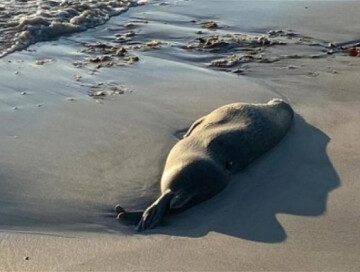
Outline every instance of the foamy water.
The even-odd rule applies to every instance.
[[[218,106],[236,101],[263,101],[279,95],[271,90],[247,81],[247,74],[260,75],[264,73],[301,75],[306,82],[321,79],[322,75],[336,76],[330,62],[326,66],[326,71],[319,71],[311,67],[302,66],[302,60],[326,63],[334,57],[323,52],[324,47],[313,44],[319,35],[322,39],[352,39],[355,32],[339,37],[336,21],[327,22],[324,32],[316,36],[310,25],[306,30],[297,29],[295,20],[274,25],[277,9],[288,19],[288,12],[306,12],[323,8],[320,4],[307,9],[299,4],[280,2],[275,6],[272,2],[261,5],[255,1],[244,5],[234,0],[206,0],[186,1],[170,0],[167,5],[159,5],[164,1],[155,1],[141,8],[136,8],[96,29],[70,39],[34,46],[30,52],[17,52],[0,61],[1,93],[1,123],[6,124],[1,131],[0,144],[1,155],[0,162],[0,229],[70,229],[119,228],[112,211],[113,206],[119,203],[127,209],[143,209],[156,198],[163,165],[169,150],[176,141],[172,135],[178,130],[185,128],[202,115]],[[139,4],[133,1],[98,1],[92,0],[72,1],[31,0],[26,1],[0,0],[1,48],[6,53],[23,48],[32,43],[105,23],[110,17]],[[91,86],[103,86],[105,92],[109,86],[122,86],[131,91],[118,96],[107,95],[94,101],[83,97],[91,90]],[[124,56],[114,54],[124,47],[129,55],[139,57],[134,65],[123,65]],[[212,20],[220,27],[213,29],[203,28],[204,22]],[[246,75],[240,77],[206,69],[204,67]],[[90,58],[94,60],[82,66],[74,65]],[[113,65],[103,66],[98,62],[102,60]],[[356,25],[349,19],[348,26]],[[84,7],[85,3],[95,8]]]
[[[130,7],[144,3],[144,1],[126,0],[3,0],[0,4],[0,57],[4,56],[14,51],[23,49],[32,44],[41,41],[45,41],[62,35],[86,30],[87,29],[104,23],[111,17],[119,14],[125,11]]]

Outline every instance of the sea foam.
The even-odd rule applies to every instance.
[[[143,1],[127,0],[5,0],[0,2],[0,58],[17,50],[21,50],[36,42],[49,40],[59,36],[85,30],[105,23],[110,17],[118,15],[127,10],[131,7],[143,4]]]

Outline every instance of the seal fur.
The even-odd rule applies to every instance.
[[[193,123],[182,139],[173,147],[167,158],[161,180],[161,196],[143,212],[128,212],[118,205],[116,211],[120,221],[129,220],[138,221],[136,231],[142,231],[158,226],[164,215],[170,211],[183,210],[212,197],[224,189],[232,175],[244,168],[254,160],[277,144],[285,135],[291,125],[294,113],[290,105],[282,100],[274,99],[265,104],[256,104],[236,103],[223,106],[202,117]]]

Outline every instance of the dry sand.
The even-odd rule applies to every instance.
[[[72,63],[84,58],[82,43],[102,39],[108,42],[111,29],[123,30],[123,23],[133,20],[148,20],[134,23],[142,41],[157,39],[174,44],[194,39],[199,26],[189,21],[213,20],[226,27],[223,32],[265,32],[270,29],[292,29],[299,33],[327,42],[339,42],[357,39],[360,7],[354,2],[248,2],[199,0],[195,1],[169,1],[167,6],[156,1],[113,19],[108,24],[85,33],[35,45],[27,51],[14,53],[0,60],[0,122],[2,126],[0,135],[0,270],[92,270],[237,271],[241,270],[356,271],[360,266],[360,203],[359,199],[360,131],[359,119],[360,113],[360,59],[340,54],[319,59],[304,58],[284,60],[270,64],[250,63],[245,76],[211,70],[203,64],[207,56],[169,46],[158,50],[139,51],[140,63],[124,67],[101,68],[94,75],[91,67],[75,68]],[[117,224],[110,209],[118,202],[129,208],[145,208],[156,196],[163,163],[169,150],[177,140],[176,132],[187,127],[198,117],[221,105],[238,101],[249,102],[264,102],[273,97],[281,97],[289,101],[297,113],[293,126],[286,138],[275,148],[232,179],[231,184],[218,196],[181,214],[168,218],[163,227],[138,235],[131,228]],[[100,83],[127,87],[124,94],[95,99],[87,95],[90,85]],[[35,65],[36,60],[52,59],[42,65]],[[75,81],[77,74],[83,77]]]

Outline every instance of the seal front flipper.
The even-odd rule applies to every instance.
[[[157,226],[158,225],[165,214],[169,209],[169,205],[174,196],[173,192],[170,191],[172,190],[168,190],[158,198],[151,206],[146,209],[142,215],[141,219],[136,228],[137,231],[139,232],[143,231],[147,229],[151,229]]]
[[[202,123],[205,118],[205,117],[206,116],[202,117],[195,121],[184,135],[183,138],[185,138],[189,136],[196,127]]]

